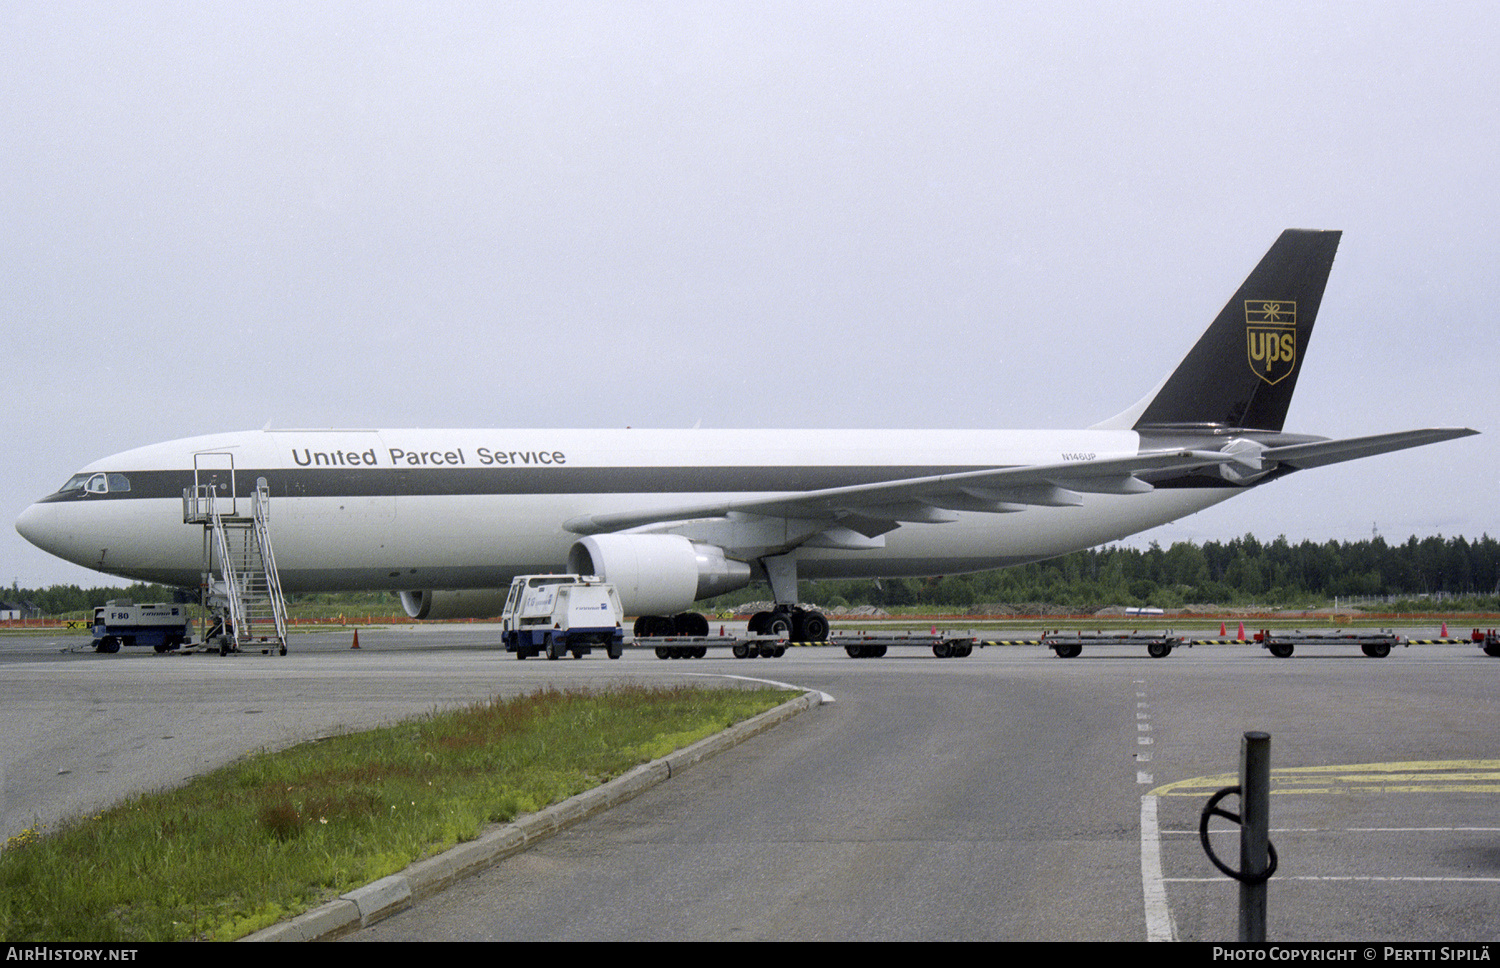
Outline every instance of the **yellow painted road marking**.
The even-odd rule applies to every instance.
[[[1500,793],[1500,760],[1470,760],[1411,761],[1284,768],[1271,770],[1271,795],[1433,792],[1465,792]],[[1186,779],[1163,785],[1150,792],[1157,796],[1198,796],[1224,787],[1237,785],[1239,778],[1234,774],[1217,774]]]

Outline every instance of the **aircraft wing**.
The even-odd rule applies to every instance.
[[[666,523],[739,514],[837,522],[871,538],[907,522],[945,523],[957,520],[955,511],[1014,512],[1029,506],[1075,506],[1081,504],[1083,493],[1134,494],[1150,492],[1153,486],[1135,475],[1150,472],[1185,472],[1235,461],[1233,456],[1207,451],[1173,450],[1100,460],[995,468],[698,505],[580,516],[565,522],[565,529],[584,536]]]
[[[1264,460],[1271,460],[1298,469],[1316,467],[1477,434],[1478,431],[1466,428],[1429,428],[1338,440],[1319,441],[1265,449],[1259,456]]]

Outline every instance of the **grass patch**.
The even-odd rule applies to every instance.
[[[363,733],[345,735],[248,758],[170,791],[135,797],[101,814],[69,823],[45,835],[31,829],[9,839],[0,852],[0,936],[9,941],[95,941],[230,940],[274,923],[479,835],[483,828],[564,799],[787,700],[787,691],[624,687],[603,693],[542,691],[510,699],[497,699]]]

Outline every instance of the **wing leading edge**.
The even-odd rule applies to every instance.
[[[657,531],[692,523],[696,539],[712,541],[732,552],[756,554],[768,548],[796,545],[861,550],[884,547],[883,535],[908,523],[941,524],[959,521],[958,512],[1015,513],[1030,507],[1081,507],[1087,494],[1130,496],[1150,494],[1157,483],[1209,470],[1226,484],[1248,487],[1273,478],[1272,471],[1287,473],[1477,434],[1469,428],[1430,428],[1338,440],[1321,440],[1266,448],[1249,437],[1227,443],[1222,450],[1176,449],[1098,460],[988,469],[710,503],[577,516],[563,523],[565,529],[580,536],[627,531]]]
[[[871,538],[907,523],[947,523],[957,520],[956,511],[995,513],[1019,512],[1029,506],[1067,507],[1081,505],[1085,494],[1145,494],[1154,488],[1138,475],[1186,473],[1235,461],[1235,456],[1208,451],[1177,450],[1098,460],[988,469],[705,504],[580,516],[564,522],[564,529],[583,536],[692,520],[747,515],[836,523]]]

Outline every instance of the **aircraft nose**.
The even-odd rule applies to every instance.
[[[65,537],[54,506],[46,504],[38,503],[30,506],[18,517],[15,526],[19,534],[32,544],[43,550],[60,557],[68,558],[63,549]]]
[[[39,539],[40,535],[42,514],[39,510],[39,506],[34,504],[26,509],[18,518],[15,525],[17,531],[24,537],[33,544],[40,546]]]

